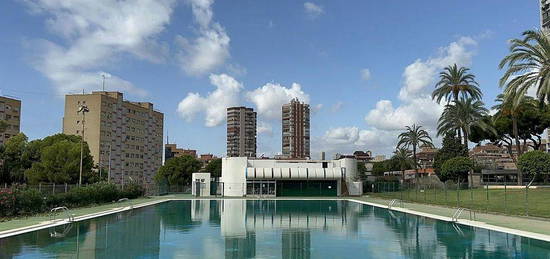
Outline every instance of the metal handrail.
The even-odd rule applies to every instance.
[[[74,221],[74,214],[71,214],[69,209],[68,208],[63,206],[64,207],[56,207],[51,209],[50,212],[50,220],[55,220],[57,215],[58,211],[63,211],[67,217],[67,220],[70,222]]]
[[[457,222],[458,220],[458,219],[464,210],[464,208],[458,208],[453,215],[451,219],[452,221]]]
[[[468,210],[469,212],[470,220],[476,220],[476,214],[475,210],[468,209],[464,208],[458,208],[453,215],[451,219],[453,222],[457,222],[461,215],[465,210]]]

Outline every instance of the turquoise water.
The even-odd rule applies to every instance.
[[[0,258],[46,258],[50,257],[79,258],[285,258],[439,258],[443,257],[460,258],[550,258],[550,243],[503,233],[449,223],[346,201],[320,201],[264,200],[260,201],[242,200],[195,201],[174,201],[58,227],[29,233],[0,240]]]

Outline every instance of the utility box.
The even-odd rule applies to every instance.
[[[211,173],[193,173],[192,176],[192,195],[195,196],[202,197],[206,197],[210,196],[211,179],[210,174]]]

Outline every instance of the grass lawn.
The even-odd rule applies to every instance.
[[[370,193],[371,196],[389,199],[400,199],[407,201],[455,207],[469,208],[477,211],[488,212],[495,212],[510,215],[515,215],[541,217],[550,218],[550,188],[529,189],[527,199],[525,188],[519,189],[496,189],[474,188],[476,189],[452,190],[435,189],[419,190],[411,189],[402,191]]]

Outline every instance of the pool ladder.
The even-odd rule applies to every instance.
[[[57,215],[59,211],[61,211],[65,213],[66,219],[69,222],[73,222],[74,220],[74,214],[71,214],[69,209],[66,207],[57,207],[50,210],[50,220],[56,220],[56,215]]]
[[[391,209],[395,204],[399,202],[402,208],[403,206],[403,201],[398,199],[392,199],[388,205],[388,209]]]
[[[455,212],[451,218],[451,221],[456,222],[457,222],[461,215],[466,209],[464,208],[458,208]],[[470,209],[468,209],[468,210],[470,214],[470,220],[475,220],[476,218],[476,213]]]

